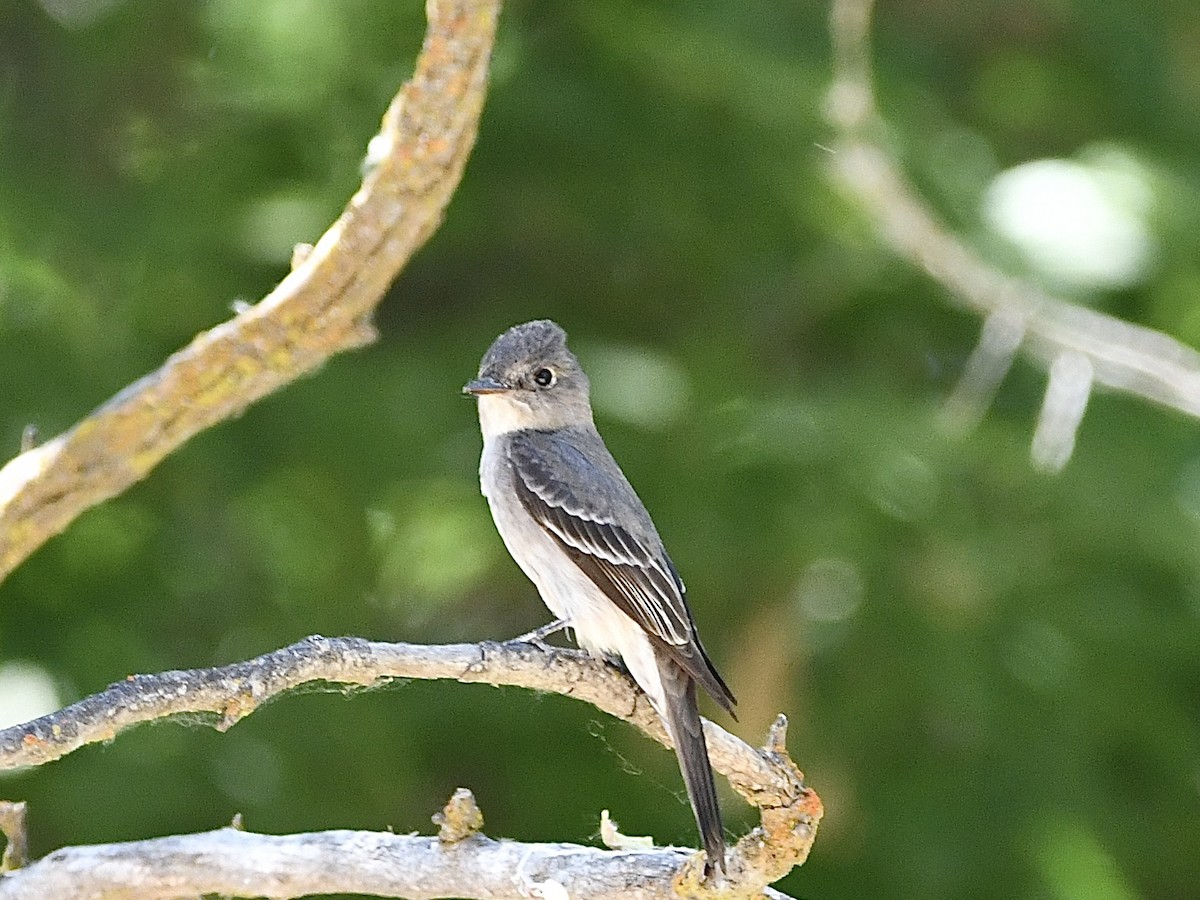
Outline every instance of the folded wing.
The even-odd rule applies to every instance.
[[[513,435],[509,451],[515,474],[514,487],[524,507],[558,542],[571,560],[627,615],[649,635],[659,647],[731,714],[735,699],[700,645],[686,600],[684,585],[635,493],[598,438],[586,454],[572,441],[570,433],[529,431]],[[586,497],[578,486],[587,485]],[[622,525],[616,522],[620,511]],[[580,441],[588,438],[575,434]]]

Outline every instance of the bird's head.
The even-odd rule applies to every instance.
[[[463,392],[478,397],[481,423],[485,436],[523,429],[545,429],[592,424],[589,394],[589,382],[577,359],[567,346],[565,331],[551,320],[537,320],[512,327],[497,338],[483,357],[477,378],[464,385]]]

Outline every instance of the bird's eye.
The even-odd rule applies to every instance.
[[[550,368],[540,368],[534,375],[534,380],[536,384],[542,387],[548,387],[554,384],[556,379],[555,373]]]

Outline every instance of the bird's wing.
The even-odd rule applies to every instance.
[[[698,643],[686,601],[684,584],[661,544],[639,499],[599,440],[586,452],[571,439],[552,432],[521,432],[513,435],[508,449],[515,475],[513,487],[530,515],[555,538],[575,564],[626,614],[651,636],[658,639],[671,657],[729,710],[735,700]],[[615,521],[618,508],[628,516],[631,506],[637,513],[627,527]]]
[[[598,583],[618,606],[647,632],[672,645],[684,645],[692,641],[692,626],[684,603],[682,582],[664,553],[614,521],[614,500],[633,498],[639,510],[641,506],[632,491],[597,464],[570,441],[543,432],[517,436],[512,443],[510,453],[516,476],[515,485],[523,506],[541,526],[551,532],[562,545],[582,555],[589,565],[585,570],[589,576],[603,575]],[[587,484],[586,497],[576,486]]]

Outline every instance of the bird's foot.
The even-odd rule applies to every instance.
[[[570,626],[568,620],[560,618],[520,636],[511,639],[506,643],[521,643],[530,644],[545,652],[551,652],[554,648],[545,642],[546,638]]]

